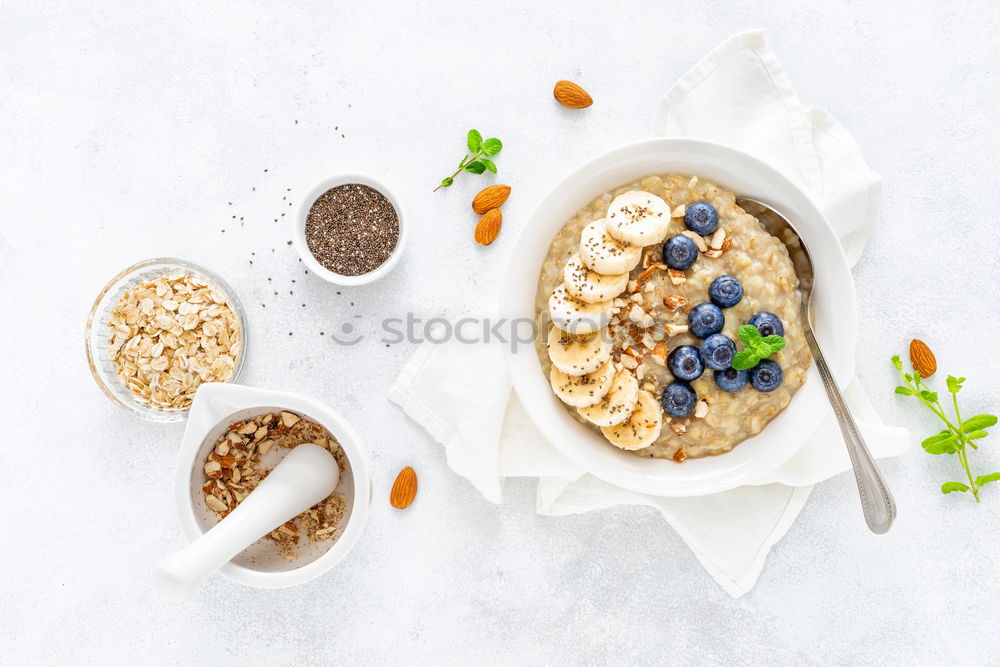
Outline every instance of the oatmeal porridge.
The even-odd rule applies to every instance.
[[[536,294],[536,313],[541,333],[536,348],[554,392],[576,419],[601,432],[610,443],[642,457],[669,458],[675,461],[724,453],[761,430],[786,406],[805,379],[811,359],[801,326],[798,281],[785,245],[735,203],[735,194],[712,182],[689,175],[650,175],[601,195],[569,219],[552,242],[543,265]]]

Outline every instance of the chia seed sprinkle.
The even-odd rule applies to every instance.
[[[387,198],[374,188],[360,184],[345,184],[328,190],[315,201],[308,214],[305,231],[308,248],[322,266],[335,273],[347,276],[362,275],[375,269],[389,258],[396,246],[399,235],[399,223],[397,213]]]

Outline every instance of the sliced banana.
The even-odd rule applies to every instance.
[[[628,419],[617,425],[600,428],[603,434],[609,442],[622,449],[631,451],[641,449],[650,445],[659,437],[662,426],[662,410],[655,397],[649,392],[645,390],[640,390],[633,410]]]
[[[629,273],[605,275],[588,268],[580,259],[579,254],[574,254],[567,262],[564,268],[564,284],[568,294],[586,303],[595,303],[612,300],[619,295],[626,289],[629,278]]]
[[[637,404],[639,388],[637,378],[626,369],[620,368],[612,380],[611,388],[601,401],[592,406],[577,408],[578,412],[583,418],[596,425],[604,427],[609,427],[623,422],[628,419]]]
[[[577,376],[565,374],[553,365],[550,371],[550,383],[554,392],[558,398],[568,405],[575,407],[584,407],[596,404],[603,399],[610,390],[615,373],[614,366],[610,359],[597,370],[592,373]]]
[[[591,304],[582,301],[570,295],[567,291],[566,286],[562,284],[553,291],[549,301],[549,313],[553,323],[562,330],[575,335],[585,335],[599,331],[607,326],[613,312],[614,306],[612,301],[603,301]]]
[[[610,336],[606,335],[604,330],[583,336],[574,336],[561,330],[553,325],[549,332],[546,345],[549,357],[553,365],[567,375],[582,375],[596,371],[612,356],[612,344]]]
[[[646,246],[662,242],[666,236],[671,217],[670,209],[664,200],[650,193],[642,191],[629,191],[615,198],[609,207],[607,218],[607,228],[610,235],[621,242],[636,246]]]
[[[641,246],[635,246],[622,243],[608,233],[607,219],[599,219],[586,226],[581,233],[581,241],[579,251],[579,256],[582,262],[591,269],[602,275],[615,275],[629,272],[637,266],[641,258],[642,250]]]

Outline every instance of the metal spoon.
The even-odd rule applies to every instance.
[[[786,245],[799,281],[799,285],[802,295],[802,315],[805,337],[820,374],[844,438],[854,471],[866,522],[873,533],[881,534],[888,531],[896,515],[895,503],[860,433],[841,392],[834,381],[832,374],[812,330],[812,313],[811,302],[814,273],[807,249],[786,218],[769,206],[751,198],[741,197],[736,200],[737,205],[758,219],[769,233],[776,237]]]

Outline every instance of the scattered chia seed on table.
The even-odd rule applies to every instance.
[[[363,184],[345,184],[328,190],[315,201],[308,214],[305,231],[308,248],[322,266],[335,273],[347,276],[356,276],[370,272],[385,262],[395,249],[399,235],[399,223],[397,213],[387,198],[377,190]]]

